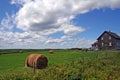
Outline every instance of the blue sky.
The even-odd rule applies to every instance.
[[[9,15],[13,15],[11,14],[16,13],[17,10],[18,12],[19,7],[18,7],[15,5],[11,5],[11,4],[10,0],[1,0],[0,5],[0,15],[1,13],[0,20],[2,20],[6,15],[7,12]]]
[[[81,48],[86,48],[90,47],[92,43],[94,43],[99,36],[106,30],[114,32],[120,35],[120,0],[110,0],[108,3],[108,0],[97,1],[97,0],[88,1],[80,0],[75,1],[71,0],[66,1],[62,0],[57,0],[59,1],[53,0],[1,0],[0,3],[0,49],[4,49],[23,48],[43,49],[46,48],[72,48],[76,47]]]
[[[115,33],[120,34],[120,21],[119,23],[120,19],[119,21],[120,17],[120,9],[110,10],[112,9],[105,8],[107,9],[94,10],[85,14],[79,15],[73,20],[76,24],[77,25],[81,26],[85,26],[87,30],[85,32],[84,31],[82,36],[85,36],[91,39],[93,39],[97,38],[100,34],[106,30],[109,31],[109,30],[115,32]]]

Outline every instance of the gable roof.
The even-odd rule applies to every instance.
[[[102,35],[106,33],[110,35],[115,38],[120,40],[120,36],[115,33],[114,33],[110,31],[105,31],[96,39],[98,40]]]

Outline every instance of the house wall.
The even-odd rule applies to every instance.
[[[98,49],[98,45],[99,44],[96,43],[92,44],[92,50],[93,50],[97,51]]]
[[[116,49],[119,50],[120,50],[120,40],[116,40]]]
[[[104,49],[109,49],[109,50],[117,48],[116,47],[116,39],[107,33],[104,33],[98,40],[98,46],[99,50]]]

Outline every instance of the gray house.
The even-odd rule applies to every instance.
[[[97,39],[97,41],[93,44],[92,45],[92,49],[97,50],[101,50],[105,49],[110,50],[120,50],[120,36],[115,33],[114,33],[110,31],[104,31]]]

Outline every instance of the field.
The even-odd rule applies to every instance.
[[[77,50],[55,50],[53,54],[51,54],[47,51],[49,50],[23,50],[23,52],[21,53],[17,50],[8,50],[6,51],[1,51],[0,60],[0,80],[39,80],[120,80],[120,51],[88,51],[88,52]],[[25,68],[24,66],[26,57],[32,53],[36,53],[43,54],[46,56],[47,56],[49,62],[48,63],[48,67],[45,69],[40,70],[36,70],[36,71],[35,75],[32,68]]]

